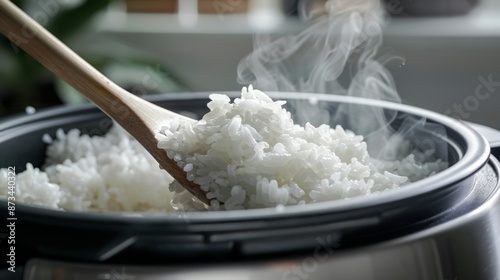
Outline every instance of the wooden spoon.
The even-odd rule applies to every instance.
[[[128,92],[112,82],[56,38],[49,32],[8,0],[0,0],[0,32],[55,74],[77,90],[130,133],[156,160],[159,164],[190,192],[203,202],[209,204],[204,191],[197,185],[187,179],[184,171],[171,159],[167,156],[165,151],[157,147],[158,142],[155,138],[155,134],[160,130],[162,123],[173,118],[188,118],[162,108]]]

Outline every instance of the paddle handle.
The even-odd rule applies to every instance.
[[[131,100],[135,97],[115,84],[103,75],[49,32],[42,26],[8,0],[0,0],[0,32],[55,74],[81,93],[110,116],[116,115],[116,111],[124,108],[129,105]]]

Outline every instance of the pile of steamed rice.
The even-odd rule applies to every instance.
[[[51,141],[47,136],[43,137],[45,142],[51,142],[46,151],[46,159],[44,171],[35,168],[28,162],[26,171],[17,174],[16,202],[20,202],[57,209],[63,209],[81,211],[173,211],[171,204],[172,194],[167,187],[172,180],[171,176],[163,170],[159,169],[158,164],[144,149],[140,144],[118,126],[114,126],[104,137],[81,135],[79,130],[74,129],[65,134],[61,129],[57,131],[55,140]],[[3,168],[0,172],[0,186],[7,186],[7,170]],[[7,188],[1,188],[0,195],[6,196]]]
[[[273,101],[261,91],[255,90],[251,87],[242,89],[241,98],[236,98],[233,104],[226,95],[212,94],[208,106],[210,110],[200,121],[192,122],[177,119],[168,121],[157,136],[159,146],[186,171],[188,178],[201,186],[211,201],[209,210],[258,208],[305,204],[330,200],[346,199],[390,190],[431,175],[447,167],[447,163],[432,158],[432,151],[425,153],[411,153],[399,161],[383,162],[371,158],[362,137],[338,126],[334,128],[324,125],[317,127],[307,124],[303,127],[294,123],[289,112],[282,108],[284,101]],[[146,211],[207,210],[205,206],[195,199],[165,172],[159,168],[157,163],[132,137],[116,125],[104,137],[83,135],[77,130],[71,130],[66,134],[59,130],[54,141],[50,141],[44,172],[27,163],[27,170],[17,175],[16,201],[56,209],[83,211]],[[0,185],[7,186],[7,169],[0,171]],[[6,196],[7,188],[0,188],[0,196]]]

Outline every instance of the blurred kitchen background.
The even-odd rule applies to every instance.
[[[239,91],[241,87],[236,81],[236,69],[239,61],[252,51],[252,36],[257,32],[296,34],[311,24],[306,18],[312,7],[321,7],[325,0],[85,0],[26,0],[14,2],[116,83],[136,94],[141,95],[189,91]],[[403,102],[500,129],[500,0],[381,0],[391,18],[384,30],[384,40],[382,51],[389,49],[405,57],[405,63],[388,64]],[[0,43],[0,118],[17,113],[24,113],[27,105],[38,109],[63,104],[75,104],[85,102],[83,98],[2,36]]]

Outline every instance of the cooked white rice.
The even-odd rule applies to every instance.
[[[36,112],[36,109],[35,108],[31,106],[27,106],[25,109],[25,112],[30,115],[33,114],[37,113]]]
[[[114,126],[104,137],[83,135],[76,129],[70,131],[66,134],[61,130],[57,131],[56,139],[52,140],[48,135],[43,137],[43,142],[52,142],[47,149],[46,166],[43,172],[28,163],[27,170],[17,175],[16,201],[56,209],[62,209],[80,211],[170,211],[174,210],[169,202],[174,195],[167,189],[172,180],[171,176],[163,170],[159,169],[158,164],[143,148],[140,144],[118,126]],[[0,186],[7,186],[7,170],[3,168],[0,172]],[[7,188],[0,188],[0,196],[6,196]]]
[[[273,102],[266,94],[251,87],[242,89],[242,95],[232,103],[227,95],[212,94],[208,106],[210,110],[201,120],[195,123],[179,119],[168,122],[157,136],[159,142],[158,147],[166,150],[167,154],[187,173],[187,177],[207,192],[207,196],[211,201],[210,209],[242,209],[272,207],[280,205],[294,205],[364,196],[374,193],[397,188],[408,181],[408,176],[416,180],[427,176],[446,167],[446,163],[439,161],[424,163],[432,154],[410,155],[399,162],[382,163],[371,159],[367,151],[367,146],[362,137],[344,129],[340,125],[333,128],[327,125],[315,127],[308,123],[303,127],[294,123],[289,112],[282,108],[284,101]],[[175,181],[170,188],[174,191],[183,191],[182,187]]]
[[[195,124],[177,119],[166,123],[158,137],[160,146],[187,172],[187,176],[205,190],[211,202],[209,209],[242,209],[304,204],[320,201],[351,198],[397,188],[407,182],[419,180],[447,167],[445,162],[432,160],[432,152],[411,154],[400,161],[382,162],[370,158],[363,137],[346,130],[339,126],[332,128],[326,125],[315,127],[309,124],[304,127],[294,124],[289,112],[282,108],[284,101],[274,101],[262,92],[248,87],[243,89],[241,98],[235,99],[233,104],[226,95],[213,94],[208,105],[211,111]],[[80,211],[141,211],[207,210],[204,206],[172,179],[169,174],[159,168],[157,162],[129,135],[118,126],[114,126],[104,137],[83,135],[76,129],[65,134],[59,129],[54,140],[46,134],[41,141],[49,144],[44,172],[27,163],[27,170],[17,175],[16,201],[50,208]],[[7,169],[0,169],[0,186],[7,186]],[[0,188],[0,196],[7,196],[7,188]]]

